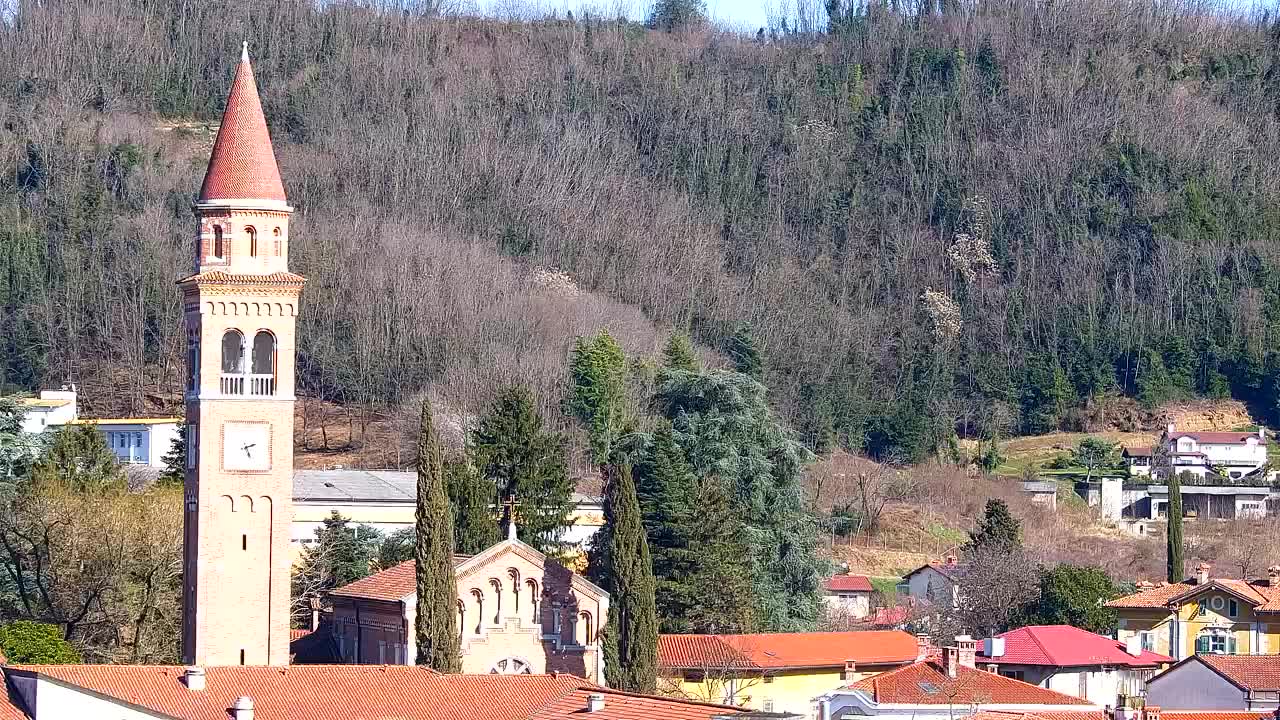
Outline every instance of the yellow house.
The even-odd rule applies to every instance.
[[[727,704],[767,712],[791,713],[807,718],[816,718],[815,698],[839,687],[916,661],[921,651],[916,638],[906,632],[894,631],[830,632],[722,635],[660,635],[659,640],[659,692],[665,695]]]
[[[1119,618],[1118,638],[1122,641],[1134,636],[1140,637],[1142,648],[1181,660],[1195,654],[1268,654],[1280,652],[1280,565],[1269,568],[1267,578],[1254,580],[1216,579],[1210,577],[1211,565],[1200,564],[1195,576],[1180,583],[1139,583],[1138,592],[1109,602],[1107,606],[1115,610]]]

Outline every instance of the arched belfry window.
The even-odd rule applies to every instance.
[[[246,226],[246,233],[249,239],[250,257],[258,257],[258,248],[257,233],[255,228],[251,226]]]
[[[213,257],[220,259],[225,258],[225,244],[222,225],[214,225]]]
[[[221,366],[221,380],[220,384],[222,395],[239,395],[244,393],[245,354],[244,337],[242,333],[235,329],[230,329],[224,333],[221,346],[222,357]]]
[[[275,227],[273,231],[273,252],[274,256],[278,257],[282,255],[282,235],[280,227]]]
[[[274,395],[276,379],[276,344],[274,336],[268,331],[260,330],[254,337],[252,351],[250,394],[255,395]]]

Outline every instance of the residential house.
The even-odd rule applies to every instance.
[[[316,529],[336,511],[355,525],[367,525],[387,534],[401,529],[415,527],[417,472],[397,470],[367,470],[336,468],[324,470],[295,470],[293,477],[294,515],[291,538],[295,551],[314,541]],[[587,542],[604,523],[601,497],[574,492],[575,508],[571,516],[573,524],[565,530],[561,540],[584,549]]]
[[[1102,705],[1124,705],[1123,698],[1142,696],[1147,679],[1172,662],[1171,658],[1140,648],[1140,637],[1134,636],[1123,642],[1068,625],[1044,625],[1019,628],[979,642],[977,667]]]
[[[1171,422],[1157,444],[1167,452],[1173,471],[1178,473],[1187,472],[1202,478],[1208,475],[1219,475],[1230,480],[1238,480],[1257,472],[1262,472],[1271,478],[1276,474],[1269,469],[1266,430],[1260,427],[1257,431],[1213,432],[1179,432]],[[1124,448],[1122,455],[1128,464],[1131,476],[1152,476],[1154,451],[1149,447]]]
[[[942,607],[959,607],[961,577],[963,573],[963,567],[954,555],[949,555],[940,562],[931,562],[904,575],[898,587],[898,596],[912,598],[916,601]]]
[[[570,675],[444,675],[422,667],[370,666],[225,666],[211,667],[75,665],[16,665],[3,668],[6,694],[0,696],[0,720],[63,720],[73,718],[124,720],[298,720],[302,718],[357,718],[364,720],[569,720],[588,715],[594,720],[633,720],[638,717],[677,720],[725,720],[746,714],[738,708],[616,691]]]
[[[36,434],[74,424],[95,425],[103,434],[106,442],[122,464],[156,467],[164,467],[164,457],[181,437],[183,420],[175,417],[120,418],[108,419],[83,419],[79,417],[77,390],[73,385],[56,391],[43,390],[34,398],[25,398],[18,401],[23,411],[22,428],[24,432]]]
[[[976,668],[976,643],[971,637],[959,636],[953,645],[942,649],[941,653],[903,667],[845,685],[818,698],[820,720],[872,717],[882,720],[951,720],[960,715],[971,715],[985,711],[1013,713],[1060,713],[1099,712],[1102,705],[992,672]]]
[[[1200,710],[1251,711],[1255,713],[1274,713],[1280,705],[1280,655],[1195,655],[1185,659],[1149,681],[1147,687],[1147,701],[1165,707]]]
[[[604,682],[599,629],[608,614],[608,593],[513,536],[513,531],[506,539],[472,557],[455,556],[457,591],[457,626],[462,646],[462,672],[512,674],[563,672]],[[343,662],[355,664],[411,664],[415,662],[417,593],[415,563],[411,560],[334,590],[328,595],[332,606],[332,634]]]
[[[1210,578],[1211,565],[1204,563],[1197,567],[1195,576],[1175,584],[1139,582],[1137,592],[1108,602],[1107,606],[1115,610],[1119,618],[1118,638],[1123,641],[1136,636],[1142,648],[1180,660],[1195,654],[1265,654],[1280,650],[1280,565],[1269,568],[1267,578],[1254,580]]]
[[[845,565],[844,572],[833,576],[824,583],[824,599],[829,610],[838,612],[850,619],[859,620],[871,615],[873,587],[868,576],[852,574]]]
[[[659,692],[665,695],[730,704],[767,712],[783,712],[815,718],[814,697],[847,683],[914,662],[920,654],[916,638],[902,631],[884,631],[788,633],[723,635],[660,635],[658,648]]]

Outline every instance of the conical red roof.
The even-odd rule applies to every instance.
[[[282,202],[286,199],[246,47],[243,53],[231,87],[223,117],[200,193],[200,201],[239,199],[269,200]]]

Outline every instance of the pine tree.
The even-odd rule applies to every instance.
[[[727,347],[727,353],[737,371],[757,381],[763,380],[764,374],[764,361],[758,349],[751,326],[743,322],[729,340]]]
[[[544,429],[543,420],[535,408],[533,397],[527,389],[518,386],[502,390],[488,414],[482,417],[471,436],[471,455],[480,475],[496,485],[498,497],[516,496],[521,504],[520,521],[520,538],[540,551],[554,554],[564,546],[559,538],[572,521],[574,506],[572,498],[573,485],[566,472],[564,441],[560,434]]]
[[[993,498],[988,500],[985,506],[983,515],[980,519],[977,527],[971,535],[970,548],[979,547],[1010,552],[1021,548],[1022,543],[1020,522],[1014,518],[1007,505],[1003,500]]]
[[[591,339],[576,338],[570,364],[571,388],[568,400],[569,412],[586,426],[590,440],[592,458],[595,463],[603,463],[610,457],[613,446],[622,433],[626,415],[626,387],[627,365],[625,355],[615,339],[604,330]]]
[[[370,575],[372,564],[384,537],[375,529],[367,526],[351,527],[349,519],[334,511],[315,531],[315,542],[305,547],[297,572],[293,576],[292,588],[295,602],[303,604],[310,599]]]
[[[1168,490],[1167,521],[1167,581],[1171,583],[1181,583],[1185,578],[1183,524],[1183,504],[1181,492],[1181,480],[1175,472],[1168,472],[1166,481]]]
[[[180,485],[184,483],[186,466],[186,425],[178,425],[177,434],[172,441],[169,449],[162,459],[164,469],[157,479],[157,483]]]
[[[670,336],[664,348],[663,355],[663,367],[672,370],[679,370],[691,372],[697,372],[700,368],[700,363],[688,335],[682,332],[677,332]]]
[[[417,654],[416,664],[427,666],[441,672],[454,673],[461,672],[460,646],[456,623],[457,588],[453,562],[454,541],[451,509],[444,479],[442,458],[431,415],[429,402],[424,399],[421,414],[417,459],[417,478],[416,541],[415,549],[417,604],[416,628]]]
[[[605,522],[610,529],[604,556],[606,566],[603,574],[610,600],[606,653],[606,677],[611,687],[631,692],[650,693],[656,692],[658,630],[655,605],[653,566],[650,557],[630,466],[622,463],[609,466],[604,508]]]
[[[125,489],[126,479],[115,454],[107,444],[104,435],[93,425],[65,425],[56,432],[44,453],[32,468],[33,477],[44,480],[55,480],[78,492],[114,490]]]
[[[445,474],[453,515],[455,552],[464,555],[474,555],[495,544],[501,539],[497,519],[494,510],[497,498],[494,484],[481,476],[469,463],[464,461],[445,463]]]
[[[651,28],[670,32],[697,26],[705,22],[706,18],[706,8],[704,0],[657,0],[652,9],[646,23]]]

